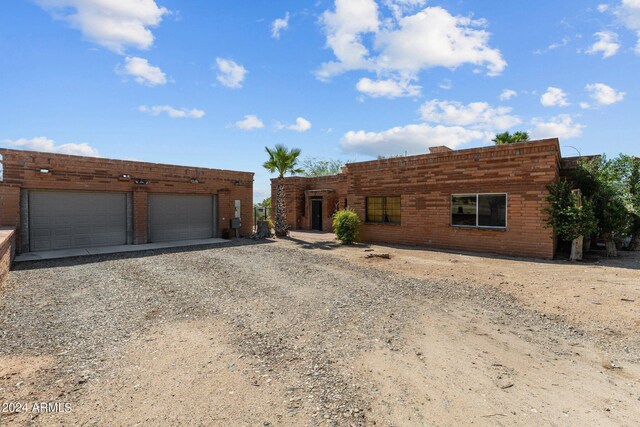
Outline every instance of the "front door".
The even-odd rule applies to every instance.
[[[312,210],[311,214],[312,220],[312,229],[322,231],[322,200],[312,200],[311,202],[312,206]]]

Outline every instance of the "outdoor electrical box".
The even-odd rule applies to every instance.
[[[231,221],[231,228],[233,229],[237,229],[241,228],[241,219],[239,218],[233,218]]]

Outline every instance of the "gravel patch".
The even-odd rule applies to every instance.
[[[0,357],[52,357],[55,362],[41,371],[36,382],[15,386],[11,372],[0,377],[1,395],[20,395],[19,389],[29,385],[29,399],[79,401],[86,386],[103,375],[106,361],[117,361],[123,347],[161,325],[190,320],[209,320],[229,325],[229,339],[239,357],[253,366],[249,380],[258,387],[274,382],[284,385],[285,394],[277,401],[284,409],[279,418],[263,420],[266,425],[288,422],[312,425],[364,425],[372,422],[367,415],[371,408],[370,385],[357,370],[349,369],[349,363],[359,354],[382,349],[405,354],[414,352],[402,331],[426,310],[436,314],[462,309],[560,356],[565,350],[559,343],[577,345],[598,344],[598,338],[591,337],[559,318],[547,316],[520,307],[513,297],[493,289],[473,287],[451,280],[412,279],[374,267],[357,266],[319,250],[306,250],[278,243],[255,244],[237,239],[234,246],[188,251],[158,251],[142,254],[114,255],[19,265],[9,278],[0,299]],[[637,353],[627,347],[626,357],[633,360]],[[28,423],[42,423],[42,416],[29,418]]]

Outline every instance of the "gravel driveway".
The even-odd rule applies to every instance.
[[[20,264],[0,292],[0,402],[27,402],[27,410],[0,413],[0,425],[418,425],[495,424],[514,425],[630,425],[638,419],[638,367],[632,356],[614,361],[595,345],[591,336],[559,318],[548,317],[519,306],[513,298],[494,289],[473,287],[451,280],[418,279],[349,262],[326,253],[331,247],[302,247],[287,241],[257,244],[235,239],[229,246]],[[33,402],[58,402],[46,410],[33,409]]]

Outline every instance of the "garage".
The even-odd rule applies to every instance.
[[[31,251],[41,251],[119,245],[127,244],[127,193],[54,191],[38,191],[30,190],[28,194],[29,238],[29,247]]]
[[[181,194],[167,194],[151,193],[148,197],[149,221],[149,242],[158,242],[199,239],[203,239],[215,237],[215,195]]]

